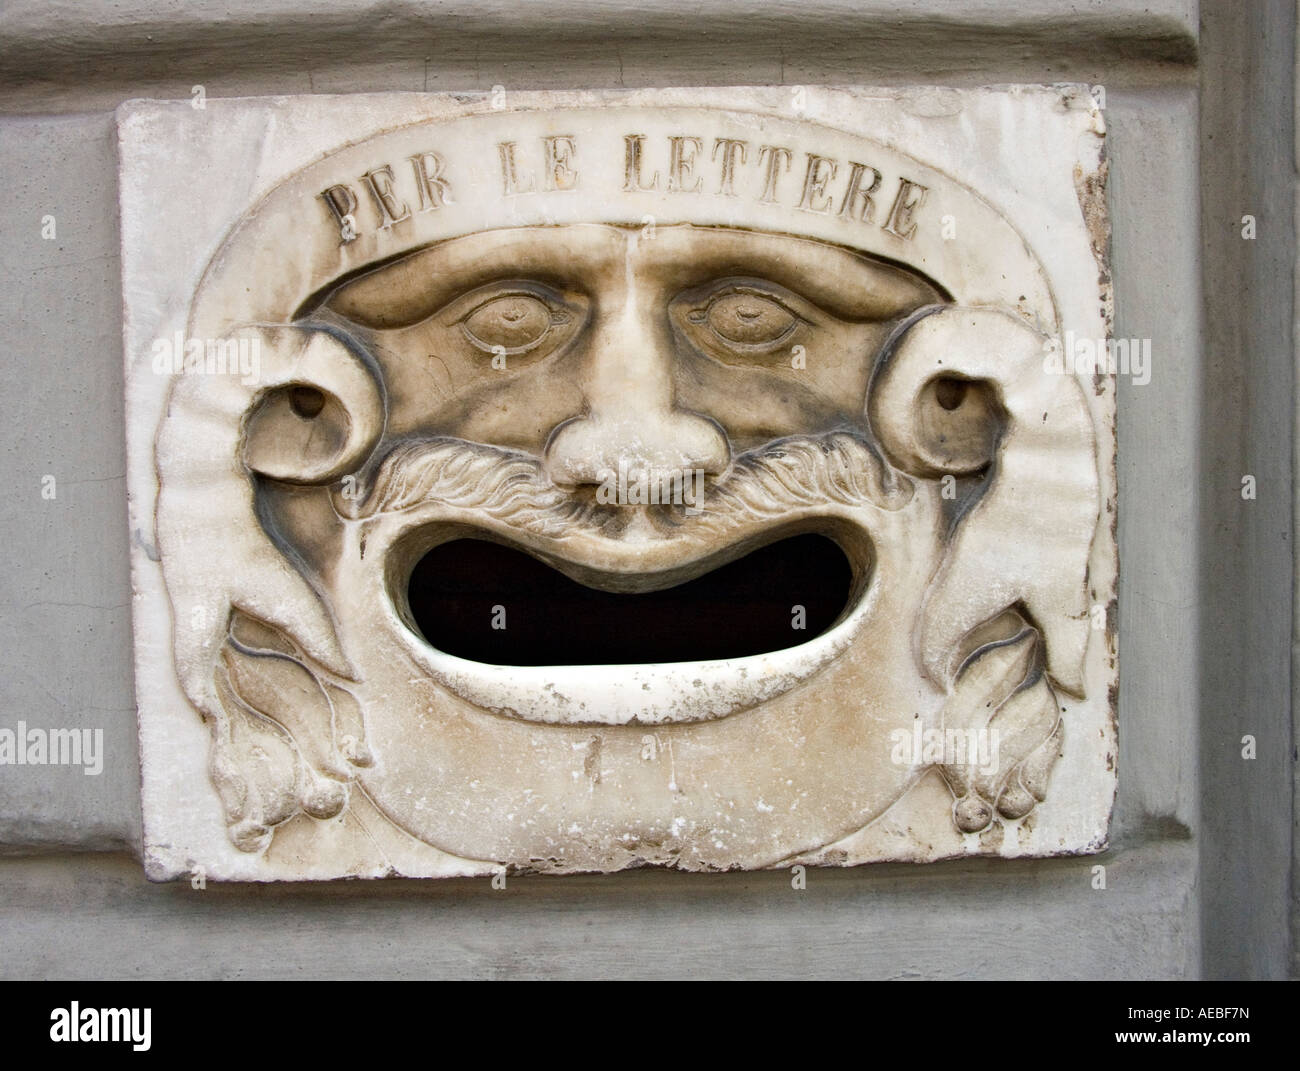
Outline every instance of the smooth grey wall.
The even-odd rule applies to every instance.
[[[1294,555],[1295,346],[1292,331],[1296,256],[1294,143],[1295,9],[1289,4],[1211,5],[1203,12],[1201,211],[1205,341],[1202,357],[1202,435],[1196,485],[1199,496],[1201,777],[1201,859],[1203,945],[1208,973],[1217,977],[1276,975],[1288,970],[1288,917],[1295,923],[1295,899],[1289,895],[1296,827],[1286,785],[1294,783],[1296,760],[1290,685]],[[1243,216],[1256,219],[1256,239],[1243,240]],[[1254,738],[1257,758],[1243,762],[1243,739]],[[1256,498],[1243,499],[1242,479],[1255,477]]]
[[[0,973],[9,976],[593,976],[1116,977],[1281,976],[1287,973],[1294,776],[1290,666],[1292,586],[1293,8],[1277,1],[1251,9],[1168,0],[1098,4],[1015,0],[759,3],[743,0],[443,4],[339,2],[320,13],[303,0],[177,6],[161,0],[92,4],[11,1],[0,15],[0,213],[4,237],[0,315],[8,390],[0,393],[0,451],[9,476],[1,529],[12,565],[1,573],[0,724],[103,728],[107,768],[97,779],[66,768],[0,768]],[[1120,788],[1112,850],[1102,857],[1028,862],[979,861],[812,872],[802,893],[782,873],[512,879],[503,893],[483,881],[355,883],[285,887],[149,885],[132,853],[139,831],[125,506],[116,191],[111,109],[128,97],[226,96],[395,89],[470,90],[741,83],[982,83],[1079,81],[1106,88],[1117,336],[1153,339],[1152,382],[1120,385]],[[1245,472],[1260,478],[1255,502],[1232,498]],[[1241,240],[1239,217],[1256,208],[1258,240]],[[1258,759],[1240,759],[1242,734],[1258,736]],[[42,216],[56,216],[57,240],[41,239]],[[42,498],[42,476],[56,476],[57,498]],[[1094,865],[1106,866],[1106,890],[1093,889]]]

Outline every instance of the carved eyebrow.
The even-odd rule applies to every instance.
[[[563,291],[585,276],[622,268],[628,229],[606,225],[577,225],[561,228],[526,228],[480,233],[450,240],[378,268],[339,286],[323,302],[335,312],[368,328],[406,328],[430,316],[464,292],[507,277],[532,279]],[[793,236],[688,225],[661,226],[655,243],[646,243],[646,256],[659,284],[674,292],[724,276],[762,277],[779,284],[841,318],[852,321],[880,321],[902,316],[920,307],[948,299],[942,291],[915,272],[822,242]]]
[[[576,229],[566,234],[564,243],[555,241],[555,229],[532,228],[475,234],[451,240],[413,254],[342,284],[323,303],[340,315],[371,328],[402,328],[422,321],[458,297],[481,286],[507,279],[526,279],[549,285],[562,292],[572,285],[572,266],[609,257],[610,237]]]
[[[903,316],[923,306],[949,300],[942,290],[915,272],[816,240],[789,236],[725,230],[707,231],[697,228],[697,235],[710,234],[686,260],[691,274],[687,286],[708,282],[710,278],[737,275],[765,278],[784,287],[842,319],[853,321],[881,321]]]

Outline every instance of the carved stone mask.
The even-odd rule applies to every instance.
[[[228,236],[194,295],[187,335],[257,357],[250,376],[176,376],[157,438],[157,540],[175,623],[175,664],[186,694],[211,730],[210,770],[234,845],[246,853],[302,853],[377,833],[429,872],[472,873],[504,865],[558,871],[664,864],[693,869],[772,866],[827,849],[867,828],[935,770],[949,789],[942,822],[968,836],[1028,821],[1071,734],[1065,704],[1088,700],[1089,561],[1102,512],[1096,423],[1080,380],[1043,366],[1061,326],[1043,269],[1013,227],[974,192],[901,152],[827,127],[719,110],[627,107],[479,115],[387,131],[322,159],[280,183]],[[928,746],[936,734],[967,743],[964,756]],[[939,233],[946,217],[962,222],[955,241]]]

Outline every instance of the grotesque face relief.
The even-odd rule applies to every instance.
[[[490,103],[423,96],[209,104],[206,116],[174,105],[134,105],[121,116],[135,572],[147,855],[151,875],[256,878],[610,871],[646,864],[700,870],[1094,851],[1104,846],[1114,785],[1114,451],[1100,120],[1085,92],[1059,88],[955,93],[947,111],[852,91],[814,93],[798,114],[783,90],[544,95]],[[172,203],[153,184],[168,153],[178,153]],[[1103,359],[1084,369],[1074,358],[1086,338]],[[195,205],[216,216],[183,241]]]

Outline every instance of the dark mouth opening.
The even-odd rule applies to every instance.
[[[829,629],[844,612],[853,589],[853,568],[839,544],[823,535],[801,534],[774,542],[692,580],[662,590],[631,593],[605,591],[581,584],[525,552],[481,539],[462,538],[444,542],[425,553],[413,571],[406,589],[410,615],[426,642],[442,652],[481,663],[519,666],[664,663],[745,657],[799,646]]]

